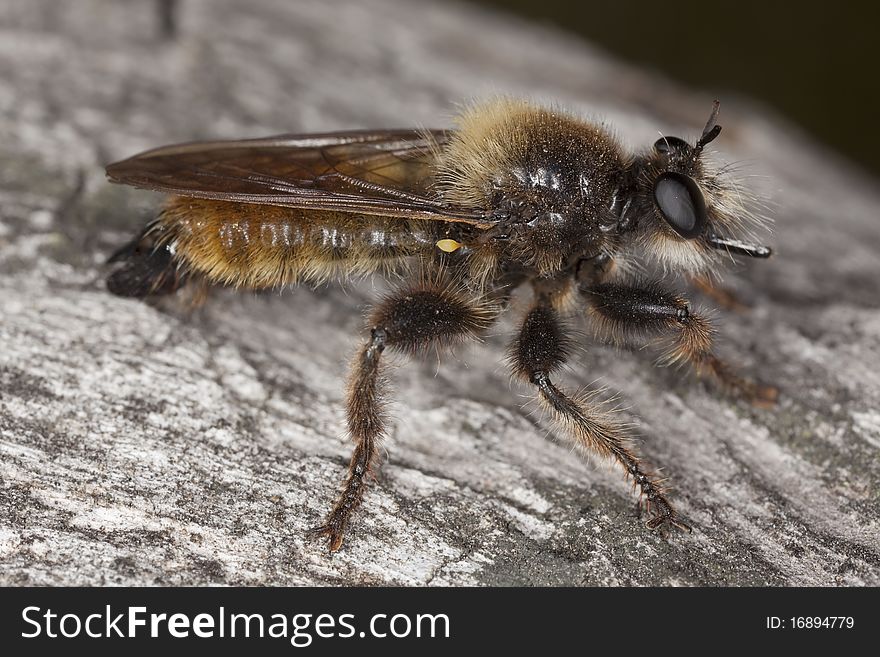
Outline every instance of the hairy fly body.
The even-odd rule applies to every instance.
[[[717,103],[703,132],[693,143],[674,137],[660,138],[650,150],[630,155],[600,125],[528,103],[503,99],[468,108],[458,119],[455,130],[345,132],[239,141],[194,143],[158,148],[107,167],[110,180],[170,194],[161,214],[115,256],[107,288],[116,295],[136,297],[170,294],[185,286],[219,284],[248,289],[278,288],[301,282],[321,282],[377,273],[402,275],[404,282],[369,313],[368,332],[352,363],[347,392],[347,423],[354,450],[341,494],[317,534],[327,537],[331,552],[338,549],[376,463],[386,426],[382,387],[385,350],[412,355],[481,336],[503,310],[514,289],[531,287],[533,299],[507,354],[513,375],[528,383],[563,433],[584,450],[615,461],[638,488],[652,529],[689,528],[673,508],[664,485],[630,444],[625,425],[587,392],[571,393],[558,386],[555,376],[568,358],[573,343],[563,320],[579,313],[601,340],[624,345],[662,337],[664,363],[683,363],[752,402],[773,403],[775,390],[740,377],[714,354],[712,325],[681,295],[656,282],[633,278],[630,263],[643,258],[670,272],[699,277],[714,271],[721,255],[769,257],[770,249],[741,241],[756,220],[742,204],[734,181],[704,162],[704,147],[718,136]]]

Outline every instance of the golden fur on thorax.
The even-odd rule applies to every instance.
[[[437,154],[438,166],[436,180],[439,191],[448,202],[465,207],[487,207],[490,203],[489,192],[506,173],[523,163],[535,148],[547,148],[549,144],[562,144],[585,157],[598,152],[600,158],[619,161],[622,157],[617,146],[606,131],[599,125],[558,110],[539,106],[520,99],[498,98],[487,102],[467,107],[455,120],[456,129],[447,145]]]
[[[457,207],[480,209],[497,224],[511,227],[509,238],[497,247],[503,250],[502,259],[543,276],[552,276],[562,271],[581,253],[598,253],[608,246],[608,235],[600,230],[600,225],[612,222],[610,207],[626,162],[619,147],[602,126],[555,109],[541,107],[525,101],[501,98],[466,108],[456,120],[456,129],[445,144],[433,151],[437,165],[434,187],[444,202]]]

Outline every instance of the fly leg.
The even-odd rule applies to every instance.
[[[706,317],[692,311],[685,297],[666,291],[654,283],[639,287],[616,284],[600,284],[581,290],[590,304],[590,313],[599,336],[609,341],[620,344],[630,342],[635,338],[660,333],[672,337],[666,344],[661,363],[667,365],[683,363],[691,365],[699,375],[710,378],[727,390],[759,406],[773,406],[779,393],[775,387],[758,383],[742,377],[716,356],[712,349],[715,330]]]
[[[557,387],[551,379],[551,374],[567,360],[569,340],[548,298],[539,296],[538,302],[526,316],[520,331],[509,352],[509,360],[514,374],[534,385],[537,389],[540,401],[567,436],[582,450],[608,458],[616,462],[639,489],[640,499],[645,505],[650,516],[647,526],[665,533],[671,526],[690,532],[690,527],[679,517],[667,498],[667,492],[663,482],[639,457],[628,439],[626,427],[606,409],[592,401],[590,393],[570,395]]]
[[[377,305],[369,316],[370,337],[357,354],[351,366],[347,392],[347,420],[348,432],[355,445],[342,491],[323,525],[310,531],[314,535],[327,537],[329,551],[339,550],[352,515],[362,501],[366,483],[376,467],[379,444],[386,431],[385,395],[387,386],[384,376],[383,352],[389,350],[411,356],[424,352],[431,348],[442,348],[468,338],[475,339],[496,318],[495,306],[455,288],[436,282],[423,282],[393,293]]]

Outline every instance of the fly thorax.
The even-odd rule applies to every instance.
[[[496,226],[493,233],[507,239],[506,256],[546,272],[565,268],[568,257],[586,243],[604,240],[600,227],[613,207],[612,195],[624,166],[622,154],[615,140],[599,125],[564,113],[523,102],[499,99],[488,103],[471,107],[459,117],[456,128],[438,154],[436,187],[443,200],[453,206],[484,212]]]
[[[493,183],[492,212],[499,226],[502,239],[506,241],[505,250],[511,258],[545,273],[559,271],[576,255],[604,238],[596,216],[607,214],[608,203],[603,197],[599,199],[590,187],[593,180],[577,172],[538,164],[534,166],[513,167],[497,176]]]

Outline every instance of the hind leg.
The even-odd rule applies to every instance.
[[[310,531],[314,535],[327,537],[330,552],[338,550],[342,544],[351,516],[362,501],[365,485],[375,466],[379,443],[385,432],[385,383],[383,373],[382,354],[387,348],[411,356],[434,347],[442,347],[467,338],[474,338],[490,324],[496,314],[494,306],[481,299],[438,283],[421,283],[399,290],[377,305],[370,315],[370,336],[352,363],[347,392],[347,418],[348,432],[355,445],[342,491],[323,525]]]
[[[113,254],[107,261],[116,267],[107,278],[107,288],[112,294],[123,297],[140,298],[172,294],[185,285],[190,278],[185,265],[175,258],[170,245],[156,242],[152,235],[154,226],[150,224],[140,235]]]

